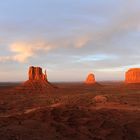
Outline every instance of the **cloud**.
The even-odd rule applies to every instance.
[[[46,5],[42,2],[43,7],[37,1],[38,9],[30,8],[33,4],[27,6],[25,0],[19,10],[17,4],[15,8],[10,5],[15,5],[13,2],[7,5],[7,8],[3,6],[0,9],[0,31],[1,29],[0,37],[4,38],[4,40],[0,40],[0,62],[9,62],[13,61],[15,63],[1,63],[1,72],[7,71],[6,75],[1,74],[1,78],[10,77],[11,75],[11,68],[13,68],[13,74],[16,69],[17,71],[14,75],[17,79],[21,77],[21,75],[16,76],[21,67],[20,71],[25,72],[29,64],[34,65],[40,65],[52,69],[51,76],[49,70],[49,77],[55,78],[54,80],[63,78],[67,80],[71,78],[73,81],[76,77],[80,79],[90,71],[96,72],[97,78],[101,76],[101,79],[108,79],[111,75],[111,79],[122,78],[114,72],[121,72],[130,67],[139,67],[140,53],[139,45],[140,47],[140,0],[119,0],[117,1],[111,0],[107,2],[105,1],[84,1],[79,4],[74,1],[57,3],[47,4]],[[8,8],[9,12],[4,11]],[[22,12],[22,16],[18,14]],[[13,9],[17,9],[14,12]],[[58,16],[55,16],[56,12]],[[24,63],[26,64],[19,64]]]
[[[23,63],[27,61],[29,58],[33,57],[42,52],[48,53],[47,52],[49,51],[54,47],[47,42],[43,41],[35,41],[33,42],[15,42],[11,44],[10,43],[9,50],[11,54],[12,52],[12,55],[8,56],[1,56],[0,59],[1,62],[10,61],[15,61]]]
[[[11,57],[11,58],[16,61],[21,62],[25,62],[26,60],[34,55],[34,52],[32,44],[24,43],[15,43],[10,46],[10,51],[15,54]]]
[[[66,48],[70,47],[75,48],[80,48],[86,45],[90,39],[90,37],[88,36],[82,36],[71,39],[64,39],[64,38],[59,40],[55,40],[50,43],[44,39],[44,40],[37,41],[33,39],[32,41],[16,41],[10,44],[8,48],[10,55],[8,56],[0,56],[0,62],[14,61],[17,62],[23,63],[28,61],[29,59],[41,54],[42,53],[48,53],[48,52],[57,48]]]
[[[10,56],[0,56],[0,62],[4,62],[8,61],[12,59]]]
[[[35,56],[40,55],[40,52],[44,52],[47,53],[51,50],[52,50],[57,53],[58,49],[60,49],[59,53],[63,54],[64,56],[64,53],[72,55],[74,54],[79,56],[84,54],[85,55],[96,55],[101,54],[106,55],[111,54],[120,56],[123,55],[128,55],[134,53],[139,53],[138,49],[137,51],[137,46],[132,48],[127,44],[124,43],[123,37],[134,31],[139,31],[140,27],[140,20],[139,9],[137,10],[132,8],[131,5],[134,3],[131,1],[127,2],[123,2],[123,7],[125,6],[125,8],[119,8],[122,9],[116,15],[116,11],[114,17],[109,16],[108,23],[103,25],[104,26],[95,27],[91,26],[90,21],[88,27],[83,28],[84,24],[79,24],[80,28],[82,28],[80,32],[74,32],[70,37],[69,35],[69,31],[67,27],[63,33],[59,32],[60,36],[56,36],[57,32],[55,30],[54,38],[48,41],[44,40],[38,41],[34,40],[34,35],[34,31],[32,35],[33,37],[31,39],[29,36],[29,39],[34,41],[16,41],[10,44],[9,47],[9,52],[12,53],[8,56],[0,56],[0,62],[13,61],[19,62],[23,63],[28,61],[30,58],[34,58]],[[89,13],[83,16],[91,19],[91,15],[88,17]],[[40,28],[44,28],[43,33],[44,33],[46,27],[42,26]],[[127,42],[131,42],[131,39],[128,38]]]
[[[89,42],[89,41],[93,40],[92,39],[90,35],[88,35],[81,37],[77,38],[74,42],[74,46],[77,48],[80,48],[86,46]]]

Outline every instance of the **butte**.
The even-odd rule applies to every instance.
[[[85,85],[93,86],[100,87],[101,87],[101,83],[100,85],[97,81],[96,83],[95,75],[92,73],[88,74],[88,75],[85,81]]]
[[[54,86],[48,81],[47,76],[46,69],[44,73],[43,72],[41,67],[37,67],[31,66],[30,68],[29,66],[28,76],[28,80],[25,82],[20,86],[15,89],[19,89],[23,91],[32,92],[30,93],[34,92],[38,92],[45,93],[52,90],[53,89],[57,88]]]
[[[125,83],[128,84],[140,84],[140,68],[132,68],[128,70],[125,74]]]
[[[132,68],[128,70],[125,74],[125,86],[128,88],[126,89],[137,90],[139,91],[140,89],[140,68]]]
[[[95,75],[93,73],[89,73],[91,74],[88,74],[87,79],[86,77],[85,85],[98,87],[102,87],[101,86],[100,84],[96,82]]]
[[[85,83],[89,85],[95,84],[96,82],[95,77],[93,73],[90,73],[87,77]]]

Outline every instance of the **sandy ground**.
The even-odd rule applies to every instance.
[[[39,90],[26,90],[14,88],[19,84],[0,83],[0,140],[140,140],[140,85],[125,85],[122,83],[105,82],[92,86],[88,86],[81,83],[54,83],[58,88],[45,91]]]

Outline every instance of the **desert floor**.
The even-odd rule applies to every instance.
[[[19,83],[1,83],[0,86],[0,140],[140,140],[140,85],[126,85],[121,82],[102,82],[93,86],[89,86],[81,83],[55,83],[53,84],[59,88],[52,90],[42,91],[42,89],[36,90],[21,89],[15,88],[21,84]]]

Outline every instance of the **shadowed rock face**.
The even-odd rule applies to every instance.
[[[90,73],[92,74],[89,74],[87,78],[85,83],[88,84],[95,84],[96,83],[94,74]]]
[[[130,69],[126,72],[125,77],[125,83],[140,83],[140,68],[133,68],[131,69]]]
[[[29,80],[47,80],[47,76],[46,71],[45,69],[45,74],[43,74],[42,70],[43,69],[39,67],[35,67],[31,66],[29,69],[29,74],[28,72],[29,78]]]

